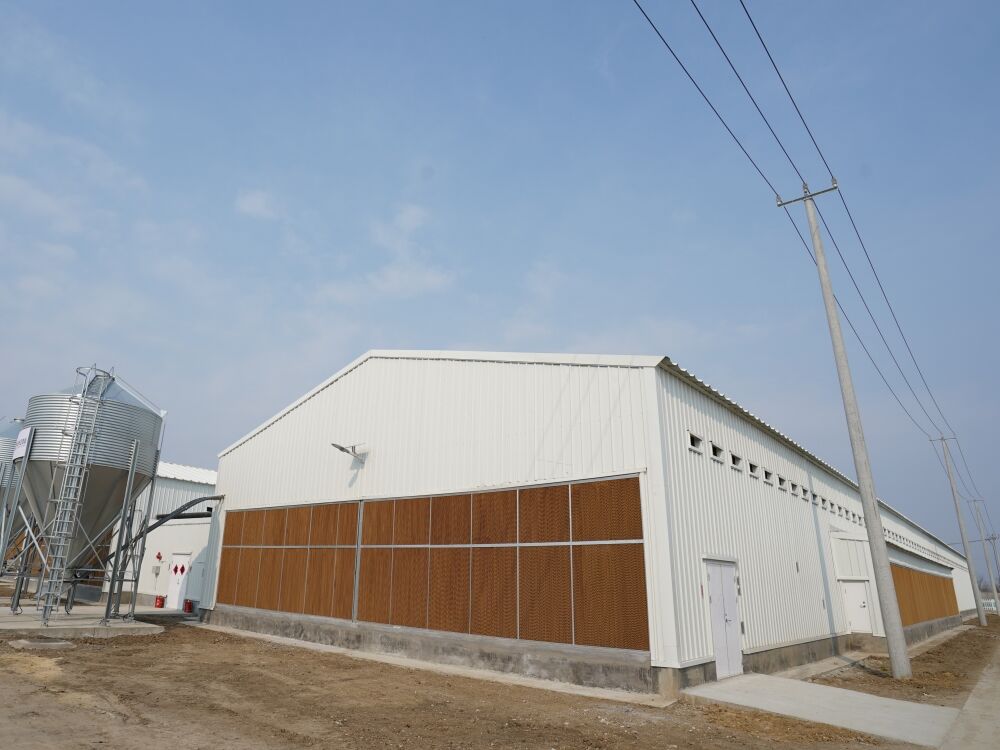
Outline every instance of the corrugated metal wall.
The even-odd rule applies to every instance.
[[[671,657],[662,655],[659,621],[673,604],[655,595],[669,596],[669,586],[657,582],[665,566],[665,527],[655,520],[663,514],[662,480],[647,491],[647,445],[660,439],[654,410],[646,407],[655,399],[651,366],[581,364],[374,356],[368,358],[220,456],[218,490],[226,496],[224,511],[306,503],[434,495],[637,474],[642,488],[644,537],[662,539],[663,543],[645,546],[645,573],[650,589],[648,600],[650,650],[654,663],[672,663]],[[330,446],[331,441],[343,444],[363,443],[368,455],[363,466]],[[213,530],[212,554],[217,561],[221,540],[217,524]]]
[[[221,458],[218,485],[228,509],[308,502],[432,494],[629,473],[646,467],[645,419],[640,368],[465,361],[371,358]],[[363,470],[329,444],[364,443],[369,452]]]
[[[159,514],[165,514],[198,497],[215,495],[215,488],[211,485],[158,477],[155,484],[155,491],[150,516],[153,522]],[[209,501],[205,503],[199,503],[187,512],[203,512],[208,507],[215,507],[219,503],[215,501]],[[149,493],[148,485],[139,498],[139,507],[144,507]]]
[[[848,627],[832,558],[831,534],[864,535],[859,496],[848,484],[674,374],[661,369],[658,376],[668,514],[670,518],[679,660],[684,665],[711,659],[713,651],[704,578],[706,556],[737,560],[741,592],[740,613],[744,623],[743,650],[752,652],[847,632]],[[882,512],[889,540],[953,566],[961,563],[958,556],[892,512]],[[694,450],[689,441],[690,432],[702,440],[700,450]],[[713,455],[713,444],[722,451],[718,459]],[[741,460],[735,468],[733,456]]]

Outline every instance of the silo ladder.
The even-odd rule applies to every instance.
[[[45,576],[38,599],[38,605],[42,612],[42,620],[46,625],[51,614],[58,606],[64,587],[69,550],[74,538],[87,477],[90,454],[102,397],[89,395],[91,383],[86,381],[79,397],[79,408],[67,458],[64,467],[64,474],[54,516],[44,536],[47,562]]]

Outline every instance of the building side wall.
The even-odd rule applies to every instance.
[[[714,658],[705,581],[706,558],[734,559],[739,573],[743,652],[749,653],[845,634],[849,631],[834,553],[833,539],[866,539],[859,496],[851,485],[674,374],[661,370],[658,374],[660,419],[664,422],[663,460],[669,510],[679,658],[683,666]],[[961,564],[960,557],[889,510],[882,512],[888,538],[915,556],[925,556],[945,571]],[[873,611],[873,633],[882,635],[880,614]],[[692,433],[702,441],[699,451],[692,448],[688,437]],[[871,570],[870,554],[854,562]],[[723,450],[718,460],[713,455],[712,444]],[[734,466],[733,456],[740,458],[740,466]]]

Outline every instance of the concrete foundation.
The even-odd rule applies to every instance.
[[[0,632],[23,635],[29,638],[45,637],[56,639],[92,638],[106,638],[122,636],[155,635],[163,632],[164,628],[158,625],[136,621],[115,620],[107,624],[101,624],[105,608],[92,605],[77,604],[68,616],[61,610],[53,615],[48,626],[42,624],[39,614],[32,608],[27,608],[19,615],[11,614],[7,604],[0,604]]]
[[[409,628],[219,605],[215,609],[203,611],[203,621],[212,624],[364,651],[400,655],[415,659],[523,675],[585,686],[648,693],[658,693],[658,669],[651,668],[648,652],[542,643]]]

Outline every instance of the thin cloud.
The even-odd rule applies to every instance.
[[[456,274],[431,262],[426,253],[416,246],[414,236],[430,217],[423,207],[408,203],[397,210],[389,222],[374,222],[370,231],[373,244],[390,254],[388,260],[375,269],[357,277],[329,282],[320,288],[319,298],[341,304],[353,304],[369,300],[404,299],[439,292],[451,286]]]
[[[282,217],[282,212],[278,209],[274,197],[268,192],[261,190],[244,190],[239,192],[235,200],[234,207],[238,213],[252,218],[264,220],[275,220]]]
[[[113,123],[132,129],[141,119],[137,108],[78,59],[67,43],[50,34],[25,15],[8,10],[4,14],[4,23],[0,25],[0,69],[36,82],[53,92],[68,107],[85,113],[94,120]]]
[[[35,164],[40,159],[58,159],[60,169],[73,171],[74,181],[83,179],[90,184],[110,189],[129,190],[147,190],[146,182],[133,171],[119,163],[98,146],[79,138],[56,133],[0,111],[0,152],[24,162],[29,160]]]

